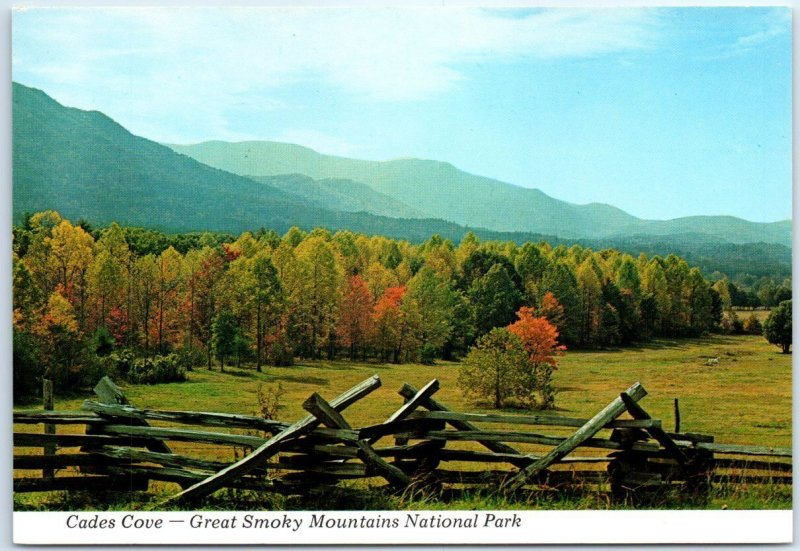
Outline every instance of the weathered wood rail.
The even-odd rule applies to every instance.
[[[80,411],[18,411],[14,413],[14,488],[16,492],[91,490],[115,491],[148,490],[150,481],[173,482],[182,488],[167,500],[191,504],[223,487],[300,495],[335,485],[344,480],[367,480],[369,486],[383,483],[394,492],[413,487],[441,488],[482,487],[488,491],[514,492],[529,488],[593,485],[608,488],[617,499],[637,499],[670,489],[703,495],[716,482],[792,484],[791,449],[714,443],[712,435],[667,432],[638,402],[648,393],[637,382],[589,419],[545,414],[513,415],[454,412],[432,397],[440,387],[435,379],[419,390],[407,383],[398,391],[405,401],[387,420],[357,429],[345,417],[345,409],[375,391],[381,384],[377,374],[330,401],[314,392],[302,406],[309,414],[293,424],[240,414],[144,409],[133,407],[114,383],[106,377],[94,388],[99,400],[86,400]],[[173,451],[167,442],[195,444],[193,456]],[[15,430],[21,426],[44,426],[44,432]],[[527,428],[556,431],[562,434],[535,433]],[[237,460],[233,449],[251,451]],[[84,433],[73,432],[77,425],[85,425]],[[63,426],[62,432],[49,428]]]

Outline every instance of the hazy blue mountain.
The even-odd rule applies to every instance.
[[[520,231],[502,233],[431,218],[396,218],[361,212],[344,212],[359,203],[339,193],[342,185],[361,192],[366,199],[395,206],[398,210],[409,207],[367,190],[357,181],[314,180],[298,175],[264,178],[259,182],[210,167],[159,144],[132,134],[103,114],[64,107],[39,90],[13,84],[13,217],[18,223],[26,212],[55,209],[74,221],[83,218],[96,226],[116,221],[122,224],[169,231],[212,231],[237,233],[262,227],[284,233],[289,227],[341,229],[420,242],[436,233],[457,243],[466,232],[472,230],[483,240],[549,242],[553,245],[578,243],[597,249],[613,247],[635,254],[679,254],[708,273],[718,270],[734,277],[738,272],[759,275],[789,275],[791,270],[791,249],[783,245],[741,245],[728,243],[723,238],[701,233],[665,234],[659,238],[637,231],[611,238],[586,239],[560,238],[549,234]],[[791,231],[789,222],[766,225],[778,231]],[[339,211],[318,207],[322,203],[340,207]],[[731,224],[741,224],[742,220],[732,219]]]
[[[400,218],[426,218],[423,213],[391,197],[375,191],[365,184],[346,179],[324,179],[316,180],[308,176],[297,174],[274,176],[253,176],[252,179],[261,182],[295,196],[310,204],[322,208],[347,212],[366,212],[379,215]]]
[[[13,83],[13,218],[20,222],[24,213],[52,209],[73,220],[84,218],[99,226],[112,222],[171,231],[214,231],[239,232],[263,227],[284,232],[294,225],[307,229],[322,227],[421,241],[436,233],[457,241],[469,230],[455,223],[433,219],[410,219],[383,217],[363,212],[346,212],[320,208],[300,195],[285,192],[271,185],[210,167],[155,142],[134,135],[102,113],[64,107],[41,91]],[[502,234],[479,229],[475,232],[485,239],[509,239]],[[287,188],[297,184],[298,177],[290,177],[280,185]],[[528,234],[526,238],[538,240],[546,236]],[[324,190],[332,182],[321,182],[318,187]]]
[[[731,216],[692,216],[663,221],[649,221],[641,220],[635,223],[619,232],[610,233],[608,237],[627,237],[637,233],[645,236],[674,237],[690,234],[703,234],[718,237],[732,243],[754,243],[758,242],[775,243],[791,246],[792,221],[788,220],[770,223],[755,223]]]
[[[401,159],[383,162],[366,161],[319,154],[305,147],[273,142],[234,142],[209,142],[188,146],[169,145],[174,149],[209,165],[238,174],[264,176],[291,173],[305,174],[313,178],[343,178],[365,183],[378,192],[413,206],[426,216],[445,219],[463,225],[489,228],[498,231],[526,231],[570,237],[587,236],[587,228],[600,225],[617,230],[638,220],[616,208],[603,204],[576,205],[551,198],[539,190],[523,188],[464,172],[447,163],[414,159]]]
[[[342,178],[364,183],[378,192],[412,206],[426,216],[448,220],[464,225],[482,227],[505,232],[535,232],[570,238],[624,237],[633,233],[657,236],[698,233],[707,234],[731,243],[770,242],[791,246],[791,221],[768,224],[756,223],[729,216],[700,216],[661,221],[641,220],[613,206],[596,203],[580,205],[557,200],[536,189],[523,188],[489,178],[469,174],[447,163],[415,159],[401,159],[382,162],[351,159],[321,154],[302,146],[268,141],[230,142],[210,141],[192,145],[170,145],[173,149],[206,164],[238,174],[266,176],[293,173],[304,174],[313,178]]]

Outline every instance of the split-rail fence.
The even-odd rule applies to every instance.
[[[667,490],[706,495],[712,484],[729,480],[750,484],[792,484],[791,449],[716,443],[711,435],[668,431],[639,404],[647,391],[637,382],[588,419],[546,414],[515,415],[454,412],[433,397],[439,388],[437,379],[418,389],[407,383],[398,391],[404,401],[387,420],[356,428],[347,421],[345,410],[381,386],[377,374],[329,401],[315,392],[302,405],[309,415],[292,423],[239,414],[141,409],[130,404],[119,387],[105,376],[94,389],[98,399],[85,401],[80,411],[15,411],[14,416],[14,492],[59,491],[148,491],[149,481],[167,481],[181,487],[162,503],[192,504],[224,487],[299,495],[318,492],[347,480],[367,480],[363,487],[382,485],[393,491],[477,488],[495,493],[586,485],[607,488],[615,498],[637,499]],[[228,461],[172,451],[170,441],[227,448]],[[85,425],[84,433],[57,431],[56,426]],[[41,432],[17,431],[23,425],[44,427]],[[492,430],[492,426],[519,427],[515,430]],[[542,426],[552,434],[530,431]]]

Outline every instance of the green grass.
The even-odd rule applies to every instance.
[[[640,381],[650,394],[639,403],[669,430],[673,428],[673,399],[679,398],[682,431],[713,434],[717,442],[791,447],[791,355],[784,355],[759,336],[717,336],[690,340],[659,340],[639,347],[597,351],[570,351],[561,359],[556,375],[558,414],[588,418],[636,381]],[[285,390],[278,418],[291,422],[305,415],[301,403],[315,390],[330,399],[374,373],[379,374],[384,386],[343,413],[353,427],[381,422],[403,403],[397,391],[405,381],[419,387],[435,377],[442,383],[436,398],[458,411],[490,412],[490,404],[473,403],[463,397],[457,385],[458,363],[440,362],[433,366],[314,361],[281,368],[269,367],[259,374],[249,366],[243,369],[226,368],[225,373],[198,368],[190,373],[186,383],[122,386],[132,405],[145,408],[202,410],[255,414],[257,407],[257,389],[260,383],[271,387],[280,383]],[[372,497],[388,508],[462,508],[611,508],[605,495],[590,492],[583,495],[537,495],[506,502],[495,496],[469,496],[451,499],[443,504],[429,496]],[[791,487],[745,487],[732,484],[716,488],[707,507],[754,508],[791,507]],[[232,461],[231,450],[177,442],[171,445],[176,452]],[[17,507],[49,507],[50,494],[17,497]],[[79,409],[83,399],[91,397],[88,391],[85,396],[74,395],[56,400],[56,409]],[[298,504],[282,498],[279,508],[308,507],[308,502]],[[546,433],[567,434],[570,429],[547,428]],[[522,450],[541,452],[542,447],[519,445]],[[605,454],[601,451],[582,450],[580,455]],[[62,428],[82,432],[82,425]],[[225,508],[225,500],[208,505]],[[163,491],[174,491],[175,486],[164,484]],[[716,365],[709,365],[709,358],[718,358]],[[682,507],[686,504],[670,503],[668,507]]]

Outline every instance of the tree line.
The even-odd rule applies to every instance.
[[[726,280],[711,283],[679,256],[632,256],[613,249],[597,251],[575,245],[553,247],[546,243],[482,242],[470,232],[457,244],[435,235],[420,244],[342,231],[291,229],[282,236],[270,230],[236,236],[205,233],[171,235],[113,224],[96,230],[83,221],[73,224],[52,210],[27,216],[13,231],[14,350],[15,396],[34,389],[44,367],[52,370],[66,386],[73,386],[102,369],[102,358],[122,350],[146,360],[174,353],[187,368],[248,362],[260,371],[264,365],[290,365],[295,357],[430,363],[463,357],[474,343],[494,328],[510,326],[522,306],[556,326],[560,343],[580,347],[623,345],[660,336],[694,336],[719,329],[724,311],[735,302],[737,287]]]

